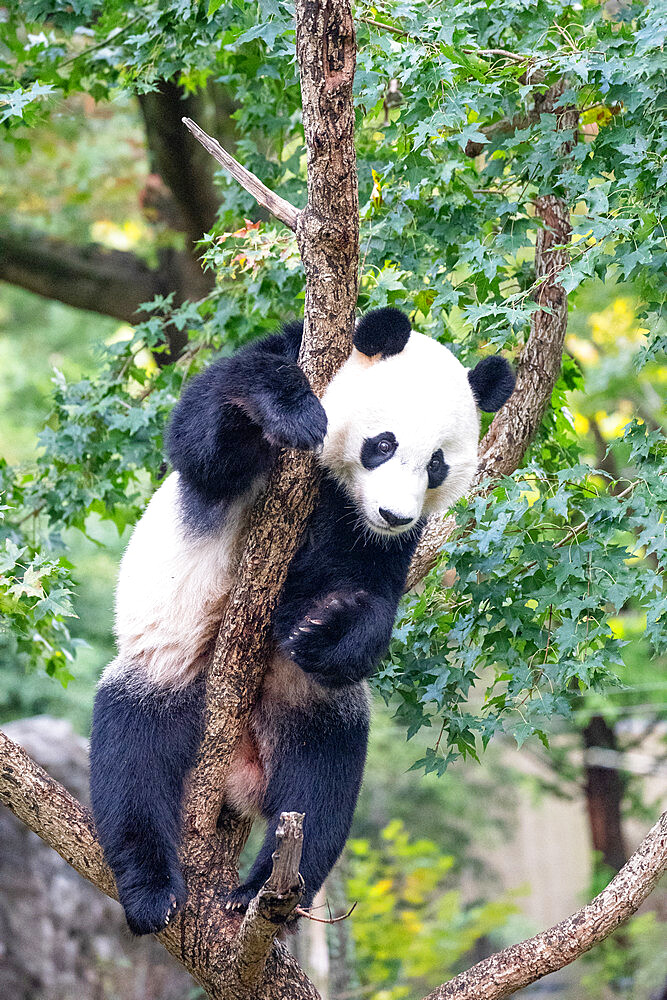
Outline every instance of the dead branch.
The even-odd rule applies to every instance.
[[[295,911],[302,896],[303,884],[299,871],[303,840],[303,824],[304,814],[293,812],[281,814],[280,823],[276,831],[276,849],[273,854],[273,866],[271,874],[258,894],[251,902],[237,935],[235,943],[235,965],[239,979],[242,984],[251,986],[260,979],[277,931]]]
[[[209,135],[188,117],[182,117],[182,122],[202,145],[225,169],[240,185],[254,197],[258,204],[265,208],[292,230],[295,230],[299,211],[287,201],[273,192],[250,171],[244,167],[228,153],[223,148],[218,141]]]
[[[620,872],[601,893],[579,911],[540,934],[491,956],[433,991],[425,1000],[499,1000],[569,964],[606,938],[620,925],[629,919],[649,895],[667,868],[667,813],[664,813]]]

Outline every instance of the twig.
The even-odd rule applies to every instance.
[[[466,47],[461,49],[465,54],[483,57],[497,57],[504,58],[519,63],[530,62],[533,57],[512,52],[508,50],[500,48],[478,49],[470,47]],[[422,37],[390,24],[365,17],[359,17],[358,20],[370,26],[393,34],[400,37],[408,38],[412,37],[418,40],[423,41]]]
[[[273,192],[251,172],[244,167],[222,148],[219,142],[204,131],[191,119],[183,117],[183,123],[201,144],[228,172],[239,184],[253,196],[258,203],[269,211],[278,219],[294,231],[296,227],[299,211],[287,201]]]
[[[294,912],[298,915],[315,922],[326,924],[334,924],[340,922],[349,918],[358,905],[356,900],[345,914],[334,917],[327,918],[317,917],[308,910],[298,906],[295,908]]]
[[[128,29],[136,24],[140,19],[141,15],[137,15],[132,18],[111,37],[107,37],[75,54],[66,59],[58,64],[58,70],[73,63],[79,59],[88,56],[96,51],[114,44],[121,34],[126,33]]]

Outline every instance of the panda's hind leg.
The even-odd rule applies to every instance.
[[[268,782],[262,809],[268,824],[265,839],[246,881],[227,895],[227,906],[244,910],[267,879],[272,869],[272,854],[275,848],[275,834],[282,811],[297,811],[305,814],[303,846],[300,870],[305,885],[302,905],[309,906],[339,857],[348,836],[361,783],[367,748],[368,728],[367,696],[363,685],[353,685],[318,705],[313,705],[312,712],[305,709],[286,709],[277,726]]]
[[[90,755],[92,804],[98,834],[114,876],[129,927],[136,934],[154,933],[164,928],[186,899],[186,888],[180,869],[178,855],[180,839],[183,783],[186,772],[193,764],[200,740],[203,699],[203,682],[199,679],[181,691],[167,693],[133,687],[126,677],[121,676],[102,683],[95,699]]]

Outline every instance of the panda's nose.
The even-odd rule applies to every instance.
[[[390,526],[394,527],[403,526],[411,522],[414,518],[410,517],[401,517],[388,510],[383,508],[379,508],[379,512],[382,517]]]

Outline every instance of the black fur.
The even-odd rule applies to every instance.
[[[400,353],[407,343],[411,332],[411,324],[406,315],[398,309],[391,307],[384,307],[370,312],[360,319],[355,330],[354,345],[361,353],[371,357],[379,354],[384,358]]]
[[[198,532],[210,530],[230,503],[248,490],[256,479],[269,471],[280,446],[307,449],[319,449],[325,436],[327,423],[325,411],[296,362],[299,347],[301,324],[294,324],[283,333],[250,345],[232,357],[217,361],[192,380],[183,393],[174,411],[167,438],[168,453],[174,467],[181,475],[181,493],[185,521]]]
[[[276,757],[264,800],[262,812],[267,821],[266,837],[246,881],[228,894],[228,901],[235,907],[244,908],[268,878],[272,867],[272,854],[275,848],[275,831],[282,811],[291,810],[305,813],[303,848],[300,867],[305,886],[302,905],[309,906],[315,894],[335,864],[348,837],[365,764],[369,720],[365,699],[343,698],[316,706],[316,711],[288,710],[282,717],[278,735],[280,752]]]
[[[184,775],[194,762],[201,735],[204,683],[199,680],[180,693],[142,696],[117,683],[106,683],[99,688],[95,700],[90,750],[91,796],[97,830],[108,862],[114,873],[119,895],[130,929],[137,934],[153,933],[163,928],[170,917],[186,900],[186,887],[179,869],[180,813]]]
[[[485,412],[495,412],[505,403],[513,391],[515,383],[515,377],[511,367],[504,357],[495,355],[482,359],[468,374],[468,380],[479,408]]]
[[[382,432],[382,433],[364,440],[361,450],[360,459],[362,464],[366,469],[371,470],[377,468],[392,457],[398,445],[395,435],[390,432]]]
[[[444,457],[442,449],[437,449],[432,455],[427,467],[428,479],[428,488],[434,489],[440,486],[445,480],[449,472],[449,466]]]

